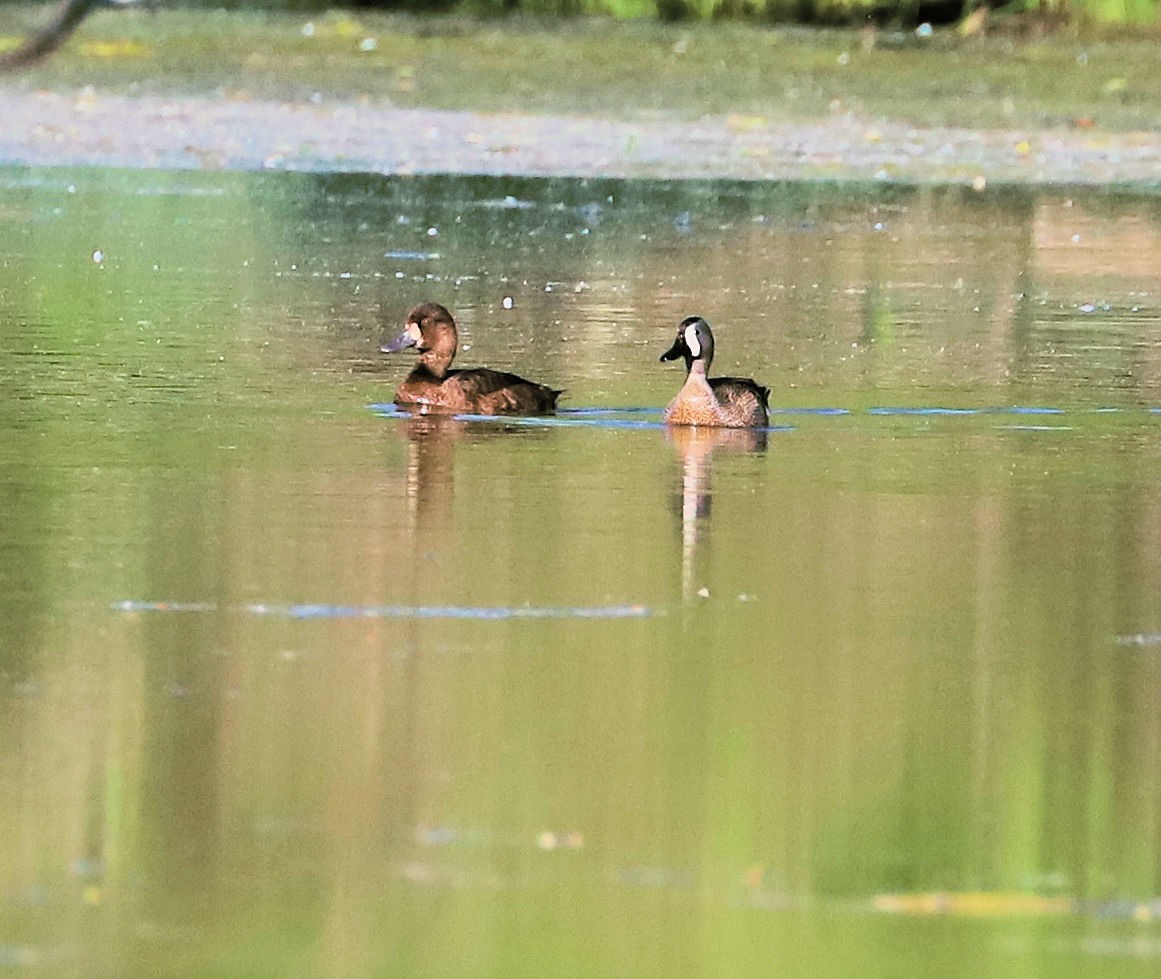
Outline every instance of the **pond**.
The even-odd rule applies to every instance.
[[[616,976],[1156,976],[1161,956],[1161,199],[1094,192],[802,185],[11,170],[0,171],[0,417],[0,719],[0,962],[14,971],[51,975]],[[532,421],[406,419],[388,405],[412,357],[377,353],[415,302],[442,301],[461,321],[460,364],[511,369],[566,391],[557,417]],[[716,372],[754,376],[772,389],[769,432],[665,431],[659,412],[681,383],[681,364],[658,363],[682,317],[698,313],[716,328]]]

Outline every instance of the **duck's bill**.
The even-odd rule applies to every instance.
[[[670,361],[680,358],[684,355],[685,350],[680,338],[670,349],[661,355],[659,361]]]
[[[394,353],[416,345],[418,338],[410,327],[409,327],[397,337],[388,343],[383,345],[379,348],[381,353]]]

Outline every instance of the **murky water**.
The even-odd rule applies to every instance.
[[[1161,965],[1161,261],[1161,201],[1117,196],[854,188],[0,171],[0,528],[0,794],[0,963],[18,972],[53,975],[1154,976]],[[540,423],[405,419],[383,407],[410,360],[374,352],[415,301],[447,303],[461,318],[463,363],[509,368],[567,390],[560,416]],[[697,312],[716,326],[719,372],[751,374],[773,388],[771,432],[665,432],[658,412],[680,383],[680,367],[657,363],[679,319]]]

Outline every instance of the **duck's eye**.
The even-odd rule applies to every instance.
[[[701,352],[701,345],[698,336],[698,332],[695,324],[690,324],[685,328],[684,335],[684,341],[692,356],[696,358],[700,356]]]

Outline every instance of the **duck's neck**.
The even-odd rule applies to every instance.
[[[421,352],[419,358],[419,366],[437,378],[442,379],[446,377],[456,352],[456,343],[454,337],[449,344],[445,339],[440,338],[430,347]]]
[[[692,361],[683,386],[685,391],[697,397],[709,396],[712,389],[708,379],[706,365],[704,360],[699,359]]]

